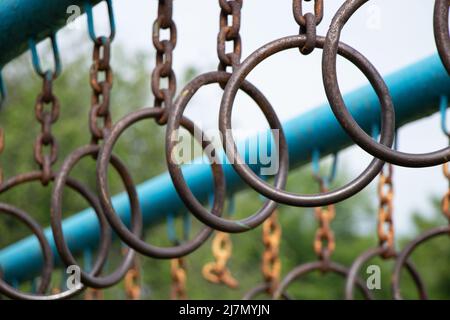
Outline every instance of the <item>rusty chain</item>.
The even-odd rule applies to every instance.
[[[280,243],[282,232],[280,224],[278,220],[278,213],[275,211],[263,224],[263,238],[264,250],[262,258],[262,270],[263,276],[268,288],[267,293],[271,295],[275,292],[280,280],[281,269],[280,248]]]
[[[158,15],[153,24],[153,44],[156,50],[156,65],[151,76],[151,86],[154,97],[154,107],[160,108],[164,106],[165,107],[165,111],[157,121],[159,125],[164,125],[167,121],[168,114],[167,113],[172,103],[172,101],[176,93],[177,85],[176,75],[173,69],[173,52],[177,43],[177,28],[175,23],[172,18],[173,10],[173,0],[159,0],[158,11]],[[169,30],[169,34],[168,39],[161,39],[161,30]],[[166,86],[163,86],[162,81],[167,82]]]
[[[219,0],[219,4],[221,9],[220,14],[220,29],[217,40],[217,52],[219,59],[219,71],[226,71],[229,66],[234,70],[240,63],[242,52],[242,43],[240,34],[241,20],[241,11],[243,4],[243,0]],[[227,42],[231,43],[233,50],[232,52],[227,52],[226,47]],[[231,18],[232,25],[228,24],[229,18]]]
[[[60,104],[58,99],[53,92],[53,82],[54,78],[51,72],[47,72],[42,78],[43,82],[42,90],[36,99],[35,110],[36,119],[41,124],[41,132],[36,138],[34,146],[34,157],[42,172],[42,182],[45,186],[51,181],[53,173],[52,165],[56,163],[58,155],[58,145],[55,137],[52,132],[52,125],[55,124],[59,117],[60,111]],[[50,105],[50,110],[46,110],[46,106]]]
[[[124,281],[125,293],[127,300],[140,300],[142,295],[141,280],[141,274],[138,260],[139,259],[135,258],[131,267],[125,275]]]
[[[393,167],[391,164],[387,164],[387,173],[383,170],[380,174],[377,190],[379,198],[378,219],[377,232],[380,246],[385,248],[386,250],[383,255],[384,259],[395,254],[394,234],[393,211],[394,185],[393,187]]]
[[[230,288],[237,288],[239,285],[238,281],[234,278],[229,269],[227,265],[230,258],[232,254],[232,242],[228,233],[222,232],[217,232],[213,240],[212,245],[212,250],[215,261],[206,264],[203,268],[202,273],[205,279],[212,283],[219,284],[223,284]]]
[[[187,280],[187,265],[185,257],[179,257],[181,258],[171,259],[170,263],[171,267],[171,280],[172,278],[171,291],[170,296],[172,300],[184,300],[188,299],[186,284]]]
[[[336,246],[334,233],[331,228],[331,223],[335,217],[335,208],[334,203],[325,207],[318,207],[314,208],[315,215],[318,222],[318,229],[316,230],[314,242],[314,250],[319,259],[323,261],[328,261],[334,251]],[[326,192],[329,191],[323,178],[316,177],[318,181],[320,189],[320,192]]]
[[[93,60],[90,71],[90,84],[92,89],[91,106],[91,110],[89,116],[89,126],[91,133],[91,144],[97,144],[107,136],[111,128],[112,124],[110,109],[110,97],[113,84],[113,71],[110,64],[111,56],[111,40],[106,37],[99,37],[94,43],[93,56]]]

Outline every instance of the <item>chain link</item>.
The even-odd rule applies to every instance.
[[[278,285],[280,280],[281,266],[281,261],[279,255],[280,242],[282,233],[281,227],[278,221],[278,213],[275,211],[263,224],[263,243],[265,248],[263,253],[262,262],[262,271],[265,281],[268,285],[268,293],[271,294],[275,291]]]
[[[129,300],[140,300],[142,292],[141,286],[140,281],[141,283],[141,275],[137,259],[136,257],[132,266],[126,274],[125,277],[124,281],[125,291],[126,298]]]
[[[171,276],[172,280],[171,291],[171,300],[184,300],[188,299],[186,287],[187,277],[187,267],[186,260],[183,256],[179,258],[173,259],[170,261],[171,265]]]
[[[37,97],[35,105],[35,115],[37,120],[41,125],[41,131],[36,138],[34,145],[34,157],[36,162],[42,171],[42,181],[43,185],[47,185],[50,181],[52,177],[52,165],[57,161],[58,145],[56,140],[52,132],[52,125],[58,120],[60,112],[60,104],[58,99],[53,92],[53,82],[54,76],[49,70],[43,77],[43,85],[41,93]],[[46,110],[46,105],[50,105],[50,110]]]
[[[154,104],[155,107],[162,107],[164,104],[166,112],[157,120],[158,124],[163,125],[167,122],[168,115],[167,111],[170,107],[174,96],[176,95],[177,82],[175,73],[173,69],[173,52],[177,43],[177,30],[176,25],[172,18],[173,14],[173,0],[159,0],[158,11],[158,15],[153,25],[153,44],[156,50],[156,65],[152,73],[151,80],[151,87],[155,99]],[[161,30],[169,30],[169,34],[168,39],[161,39]],[[162,86],[162,80],[167,80],[167,87]]]
[[[240,63],[242,52],[242,43],[240,34],[241,18],[241,11],[243,4],[243,0],[233,0],[229,1],[223,0],[219,0],[219,4],[221,8],[220,17],[220,29],[217,41],[217,51],[220,63],[218,67],[219,71],[226,71],[227,67],[232,67],[233,71]],[[233,52],[227,52],[226,47],[227,42],[232,42]],[[230,16],[231,18],[232,24],[228,25]]]
[[[89,117],[89,125],[92,138],[91,139],[91,144],[98,144],[100,140],[104,139],[108,134],[111,128],[112,124],[110,109],[110,96],[113,83],[113,72],[110,64],[111,56],[111,41],[105,37],[101,37],[97,39],[99,40],[94,42],[93,57],[93,62],[90,71],[90,84],[92,89],[91,106]]]
[[[314,250],[319,259],[323,261],[328,261],[334,251],[336,246],[335,241],[334,233],[331,228],[331,223],[335,217],[335,208],[334,203],[325,207],[320,207],[314,208],[315,212],[315,216],[319,223],[319,227],[316,231],[314,242]],[[318,180],[320,188],[320,192],[329,192],[324,179],[316,176],[317,181]]]
[[[395,232],[394,234],[393,213],[393,200],[394,196],[393,177],[393,167],[391,164],[387,164],[388,167],[387,174],[381,170],[378,186],[379,203],[378,216],[378,225],[377,230],[380,246],[387,247],[384,256],[385,257],[395,254],[394,241]]]
[[[217,232],[213,240],[212,244],[212,248],[213,254],[215,261],[209,263],[204,266],[202,271],[204,278],[210,282],[217,284],[224,284],[231,288],[237,288],[239,284],[237,280],[233,277],[230,271],[227,266],[229,260],[232,254],[232,244],[229,233]]]

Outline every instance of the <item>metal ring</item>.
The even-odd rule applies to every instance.
[[[46,292],[50,284],[53,267],[53,256],[52,251],[43,230],[37,222],[32,217],[22,210],[7,204],[0,203],[0,213],[2,213],[18,219],[28,227],[37,238],[39,242],[43,255],[44,264],[42,270],[40,282],[37,292],[42,294]],[[23,294],[10,286],[0,277],[0,292],[10,297]]]
[[[450,0],[435,0],[434,17],[434,31],[435,39],[438,51],[441,59],[449,74],[450,74],[450,49],[449,26],[449,14]]]
[[[67,265],[78,265],[69,248],[65,239],[62,224],[62,212],[63,192],[69,177],[71,171],[81,159],[87,156],[97,156],[100,148],[98,145],[87,145],[76,150],[69,155],[64,162],[56,178],[52,194],[51,213],[51,226],[57,250],[63,262]],[[91,287],[99,289],[109,287],[121,281],[133,264],[135,256],[135,251],[129,248],[122,262],[118,268],[108,276],[97,276],[97,273],[87,272],[80,268],[80,275],[82,283]],[[89,199],[86,197],[93,208],[100,222],[100,236],[99,255],[98,259],[105,262],[110,248],[112,234],[108,222],[104,216],[97,198]],[[111,163],[125,182],[130,180],[128,171],[123,163],[115,156],[111,156]],[[132,224],[136,230],[137,235],[141,233],[140,221],[135,218]],[[134,195],[128,192],[130,198]]]
[[[411,254],[418,246],[427,241],[433,238],[443,235],[450,235],[450,226],[444,226],[440,227],[437,227],[427,231],[409,243],[400,253],[396,261],[392,278],[392,289],[395,300],[402,300],[403,298],[400,291],[401,271],[407,260]]]
[[[253,288],[249,291],[243,296],[242,300],[251,300],[262,294],[268,294],[268,290],[270,289],[270,284],[268,283],[263,283]],[[283,292],[281,296],[284,300],[292,300],[292,299],[288,294]]]
[[[283,280],[278,287],[274,295],[275,299],[281,296],[282,292],[286,291],[288,285],[299,278],[314,271],[328,272],[332,272],[342,276],[347,277],[349,270],[345,267],[339,264],[333,262],[319,261],[314,262],[306,263],[299,266],[293,269]],[[360,289],[365,299],[372,300],[372,296],[366,287],[361,279],[357,279],[357,285]]]
[[[254,189],[268,198],[286,205],[306,207],[320,207],[336,203],[351,197],[369,184],[378,175],[385,162],[375,157],[367,168],[355,179],[343,187],[329,192],[309,195],[304,195],[288,192],[279,187],[272,187],[254,173],[244,162],[236,151],[236,146],[231,131],[231,120],[233,104],[238,88],[247,75],[263,60],[281,51],[302,46],[307,40],[306,35],[297,35],[278,39],[262,47],[249,56],[232,75],[226,87],[222,100],[220,111],[219,129],[224,138],[224,145],[227,155],[236,171],[242,179]],[[358,52],[340,41],[338,53],[357,66],[377,89],[383,110],[381,126],[381,143],[391,147],[393,142],[395,129],[394,112],[390,96],[381,93],[388,91],[382,78],[368,60]],[[317,36],[316,41],[316,47],[322,49],[326,38]]]
[[[227,82],[232,76],[228,73],[219,71],[202,74],[190,82],[181,92],[174,104],[168,119],[166,135],[166,157],[168,170],[177,191],[187,208],[201,221],[217,230],[230,233],[236,233],[245,232],[256,227],[265,221],[272,213],[278,205],[276,202],[268,200],[259,211],[247,218],[240,220],[230,220],[213,215],[206,209],[202,205],[195,197],[184,179],[181,167],[171,161],[173,152],[176,146],[173,135],[179,127],[182,120],[182,115],[187,105],[195,93],[203,86],[214,83],[223,84]],[[264,96],[258,89],[248,82],[244,81],[240,87],[248,95],[258,104],[268,120],[271,128],[282,128],[278,118],[270,104]],[[285,188],[288,169],[288,157],[286,140],[282,129],[280,129],[280,139],[278,147],[280,154],[280,168],[275,180],[275,188]]]
[[[86,288],[83,284],[72,289],[56,294],[47,295],[22,293],[10,286],[6,285],[0,283],[0,289],[4,294],[13,299],[32,300],[56,300],[67,299],[79,294]],[[28,182],[41,181],[43,173],[39,171],[35,171],[16,176],[4,182],[0,187],[0,193],[3,193],[15,187]],[[78,192],[92,204],[91,201],[95,204],[95,196],[79,182],[71,178],[67,178],[67,186],[68,186]],[[98,274],[103,266],[107,257],[107,255],[100,252],[92,269],[91,274]],[[51,179],[54,180],[56,176],[52,175]],[[53,262],[53,253],[51,258]]]
[[[149,244],[142,240],[127,228],[116,214],[111,202],[107,179],[107,170],[113,148],[121,134],[129,127],[133,124],[144,119],[154,118],[158,119],[164,112],[164,109],[158,108],[144,108],[128,115],[114,125],[108,137],[105,141],[98,158],[97,173],[98,188],[100,201],[106,216],[112,227],[122,240],[137,251],[145,255],[156,258],[165,259],[170,259],[184,256],[192,252],[201,246],[213,232],[212,228],[206,227],[192,240],[176,246],[165,248],[159,247]],[[215,184],[215,194],[212,212],[218,215],[222,213],[223,206],[226,193],[225,186],[225,178],[221,166],[213,163],[212,167]],[[184,117],[181,125],[192,134],[197,130],[192,122]],[[136,210],[140,210],[137,195],[132,198],[131,207]],[[203,149],[211,143],[205,142],[202,145]],[[134,186],[132,191],[136,193]]]
[[[329,102],[334,114],[344,130],[351,136],[352,140],[367,152],[378,158],[396,165],[407,167],[425,167],[439,165],[449,161],[450,157],[450,146],[438,151],[420,154],[413,154],[396,151],[387,146],[376,142],[359,126],[348,111],[339,88],[336,69],[336,62],[340,36],[341,31],[348,20],[361,6],[370,0],[349,0],[343,4],[334,17],[327,35],[324,47],[322,66],[324,86]],[[378,94],[391,100],[388,88],[382,87],[374,87]]]
[[[353,263],[349,270],[348,274],[345,288],[345,292],[346,300],[354,300],[354,294],[353,292],[355,280],[358,274],[361,267],[368,261],[373,258],[377,256],[382,256],[386,251],[389,247],[375,247],[377,248],[372,248],[362,253]],[[426,290],[422,280],[419,274],[413,264],[409,261],[407,261],[406,266],[417,287],[420,299],[424,300],[428,299]],[[390,258],[396,259],[399,256],[396,254]]]

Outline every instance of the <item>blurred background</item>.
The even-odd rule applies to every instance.
[[[343,31],[342,40],[363,53],[384,76],[436,52],[432,27],[433,1],[411,0],[372,0],[353,16]],[[113,46],[113,64],[115,75],[112,105],[113,116],[116,121],[129,112],[152,104],[150,77],[155,55],[151,40],[151,27],[156,15],[157,1],[138,0],[132,1],[114,0],[118,34]],[[90,140],[87,118],[90,103],[89,70],[92,46],[87,34],[86,20],[83,16],[57,34],[64,64],[64,72],[55,84],[55,91],[62,104],[61,118],[54,127],[60,145],[60,159]],[[299,55],[298,50],[289,50],[270,58],[256,68],[248,77],[269,99],[283,122],[326,102],[322,81],[320,49],[307,57]],[[42,83],[32,70],[28,52],[7,66],[3,74],[9,90],[8,104],[0,116],[0,124],[6,131],[6,148],[0,159],[7,177],[33,169],[32,144],[39,127],[34,116],[34,101]],[[427,228],[447,223],[440,213],[440,200],[448,188],[440,167],[417,169],[394,167],[394,214],[398,249]],[[216,1],[207,0],[185,1],[176,0],[174,4],[174,18],[178,27],[178,43],[174,55],[174,67],[179,80],[178,90],[196,75],[217,69],[216,39],[219,28],[219,7]],[[260,263],[262,251],[261,227],[250,232],[231,236],[234,248],[229,268],[240,284],[238,290],[208,283],[201,275],[202,266],[213,259],[209,242],[188,257],[188,297],[194,299],[239,298],[251,288],[262,282]],[[333,259],[347,266],[362,252],[377,245],[376,230],[377,199],[376,181],[359,194],[337,206],[337,216],[332,226],[336,236],[337,247]],[[299,32],[292,16],[291,1],[244,0],[241,33],[244,57],[269,41]],[[121,138],[116,150],[131,170],[136,183],[145,181],[165,171],[163,129],[145,121],[134,127]],[[286,274],[295,266],[315,259],[312,243],[317,225],[313,210],[280,206],[279,213],[283,234],[281,242],[282,274]],[[450,299],[450,244],[446,236],[431,242],[417,250],[412,258],[424,278],[431,298]],[[449,143],[440,128],[439,113],[402,128],[399,132],[399,150],[417,153],[435,150]],[[343,297],[344,279],[330,275],[313,274],[293,284],[288,291],[293,297],[305,299],[323,298],[336,299]],[[49,224],[49,190],[44,190],[36,183],[1,195],[1,202],[18,204],[29,212],[45,227]],[[141,257],[143,298],[162,299],[170,297],[170,262]],[[198,92],[185,114],[205,129],[216,129],[221,92],[219,86],[210,86]],[[245,130],[249,135],[268,126],[262,115],[249,99],[238,96],[233,115],[233,128]],[[341,185],[358,175],[372,158],[356,146],[340,153],[335,186]],[[345,93],[368,82],[356,68],[343,60],[337,60],[340,89]],[[318,191],[310,167],[306,166],[290,173],[288,189],[297,192],[312,193]],[[256,192],[249,190],[234,196],[234,218],[247,216],[259,208],[262,201]],[[0,244],[3,248],[28,234],[16,222],[0,216]],[[382,289],[374,293],[381,298],[390,298],[389,281],[393,263],[375,259],[370,263],[380,265],[383,275]],[[147,229],[146,237],[151,243],[170,245],[166,224]],[[93,179],[95,167],[87,159],[72,174],[80,180],[95,186]],[[325,35],[333,14],[344,1],[325,1],[325,16],[317,34]],[[66,216],[85,208],[86,203],[68,190],[64,205]],[[108,32],[106,6],[102,4],[94,9],[98,33]],[[405,274],[402,293],[407,297],[416,298],[417,294],[409,278]],[[124,298],[123,285],[104,291],[106,298]],[[115,193],[123,189],[117,177],[112,176],[111,187]],[[113,252],[108,268],[113,268],[121,256]],[[192,235],[202,226],[193,218]],[[48,41],[38,46],[41,51],[48,51]],[[62,276],[55,275],[54,286],[58,287]],[[177,220],[177,232],[181,234],[182,222]],[[324,161],[324,171],[329,165],[329,161]]]

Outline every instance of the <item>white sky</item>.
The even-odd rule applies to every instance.
[[[367,56],[382,74],[387,74],[435,52],[432,24],[433,1],[413,0],[371,0],[349,21],[341,39]],[[248,78],[268,97],[282,121],[296,116],[324,102],[326,98],[321,80],[321,50],[307,57],[301,56],[297,50],[290,50],[269,59],[255,70]],[[174,4],[174,18],[178,27],[178,43],[174,56],[174,68],[179,75],[188,66],[194,66],[201,72],[212,71],[217,67],[216,43],[219,9],[217,0],[176,0]],[[243,44],[243,58],[262,45],[277,38],[298,33],[298,28],[291,14],[291,0],[244,0],[241,33]],[[395,202],[397,229],[404,232],[408,229],[411,212],[416,209],[427,211],[430,207],[429,194],[443,194],[447,185],[442,177],[440,167],[424,169],[395,168]],[[117,26],[117,39],[130,53],[138,50],[148,53],[150,62],[153,58],[154,52],[151,41],[151,27],[156,15],[157,0],[114,0]],[[409,125],[401,130],[399,142],[400,150],[418,153],[443,148],[446,144],[446,140],[440,130],[439,117],[436,115]],[[217,112],[221,92],[212,88],[203,90],[194,98],[187,112],[192,119],[201,122],[208,127],[215,126],[217,122]],[[234,128],[255,128],[264,124],[263,118],[250,101],[238,99],[238,106],[234,113]],[[368,82],[352,65],[343,63],[338,66],[340,85],[344,93]],[[346,167],[351,169],[355,176],[367,165],[371,157],[357,147],[352,147],[341,154],[341,162],[347,162]],[[325,1],[325,17],[317,33],[324,36],[332,15],[344,0]],[[63,47],[74,47],[73,39],[80,39],[75,33],[86,32],[84,26],[77,30],[65,30],[59,38]],[[106,30],[107,21],[103,5],[95,10],[98,31]]]

